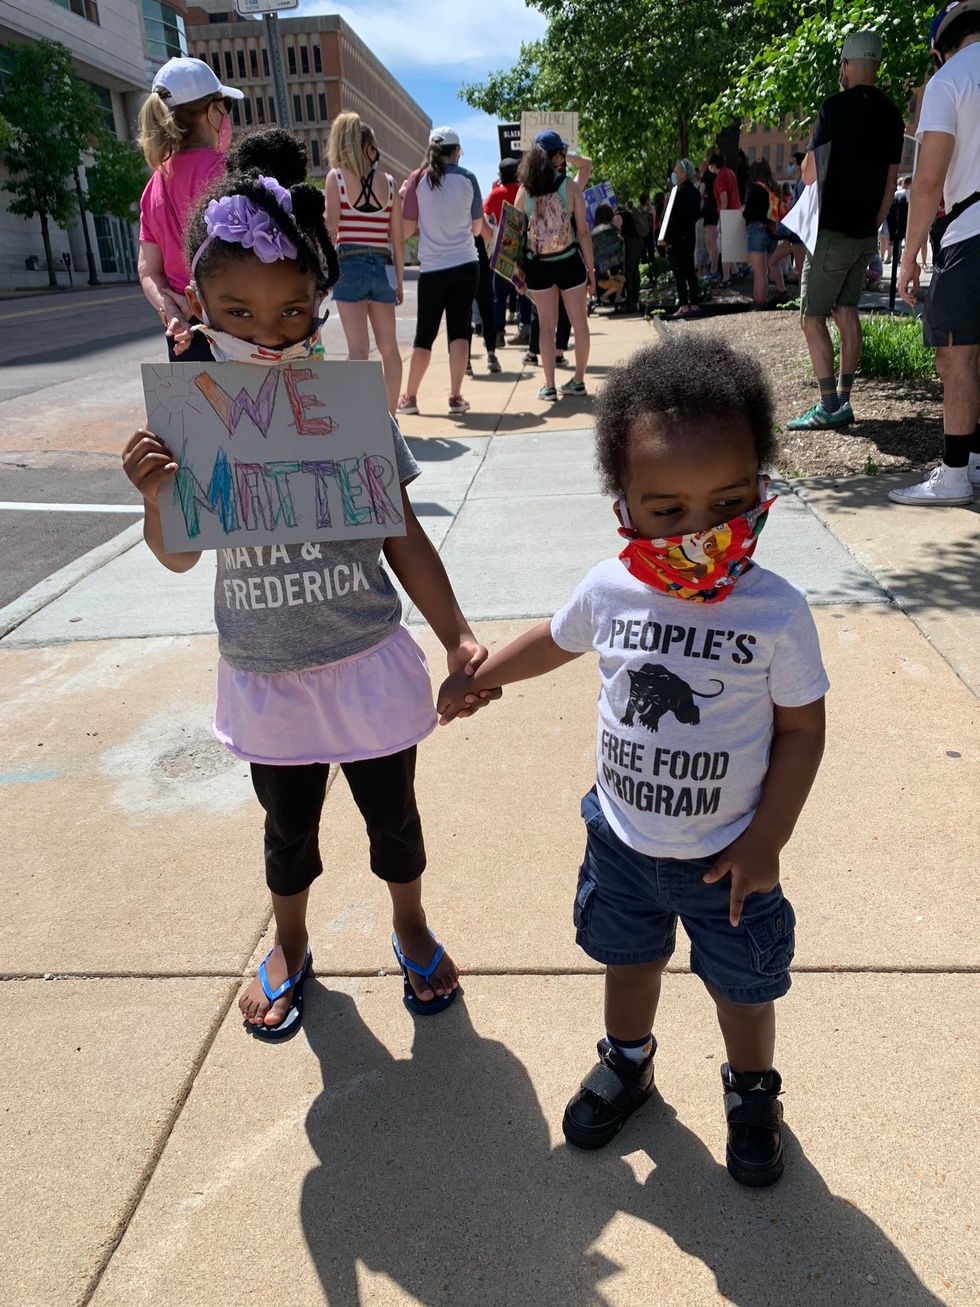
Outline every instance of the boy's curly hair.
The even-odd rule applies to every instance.
[[[596,462],[606,494],[621,492],[628,460],[630,435],[635,424],[652,419],[674,426],[698,423],[705,418],[743,420],[749,425],[760,468],[771,461],[775,447],[773,398],[764,371],[755,358],[734,349],[718,336],[685,336],[641,348],[621,364],[611,370],[597,397],[595,408],[596,438]]]
[[[319,291],[324,292],[336,283],[339,273],[337,255],[325,225],[325,203],[323,193],[315,186],[306,182],[306,147],[301,141],[280,128],[246,134],[229,154],[229,171],[200,200],[189,223],[185,238],[185,248],[188,264],[208,238],[204,214],[211,200],[230,195],[240,195],[268,214],[298,250],[297,263],[301,270],[315,272]],[[254,257],[251,251],[240,245],[214,239],[209,242],[195,269],[195,277],[200,285],[220,266],[239,259]],[[289,189],[292,202],[292,215],[286,212],[274,195],[259,181],[260,176],[270,176]]]

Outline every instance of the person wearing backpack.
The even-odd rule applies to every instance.
[[[587,312],[587,296],[595,292],[595,274],[592,247],[581,187],[563,171],[569,148],[555,131],[540,132],[522,159],[517,173],[520,186],[514,205],[527,217],[526,288],[535,305],[540,323],[540,354],[545,383],[539,391],[539,398],[552,403],[559,397],[555,384],[555,338],[559,300],[565,305],[574,333],[575,376],[561,387],[563,395],[586,395],[584,379],[588,360],[590,337]]]
[[[776,232],[779,220],[779,199],[768,161],[759,159],[750,164],[749,183],[743,214],[746,224],[746,236],[750,262],[753,272],[753,306],[758,309],[768,308],[770,259],[777,245]],[[780,265],[771,268],[778,294],[785,294],[785,283]]]

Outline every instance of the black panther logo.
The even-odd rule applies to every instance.
[[[662,665],[646,663],[639,671],[629,670],[630,696],[622,724],[630,727],[637,718],[647,729],[656,732],[663,716],[668,712],[673,712],[677,720],[684,724],[698,725],[700,721],[700,710],[693,697],[715,698],[724,691],[724,683],[715,677],[709,679],[720,687],[712,694],[706,694],[692,689],[685,681]]]

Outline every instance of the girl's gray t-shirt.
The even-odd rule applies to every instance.
[[[383,641],[400,623],[403,606],[381,558],[382,538],[321,543],[231,547],[218,550],[215,590],[215,615],[221,656],[238,671],[263,674],[289,672],[340,662],[368,650]],[[420,469],[396,424],[392,422],[399,484],[406,485],[418,476]]]

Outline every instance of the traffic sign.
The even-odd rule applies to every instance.
[[[239,15],[243,17],[275,13],[281,11],[292,10],[298,8],[299,0],[235,0],[235,6]]]

